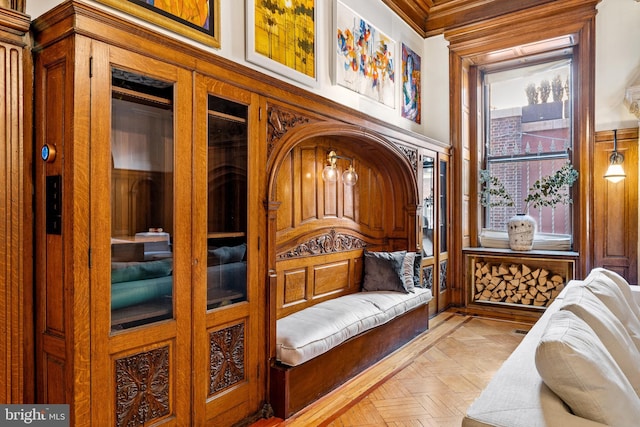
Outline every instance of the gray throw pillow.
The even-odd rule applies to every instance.
[[[363,290],[368,291],[397,291],[405,293],[410,292],[405,286],[403,278],[403,262],[407,251],[385,252],[373,252],[364,250],[364,269]]]

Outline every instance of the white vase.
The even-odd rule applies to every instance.
[[[515,251],[528,251],[532,249],[534,237],[536,230],[536,222],[534,218],[528,215],[522,214],[518,214],[509,219],[507,226],[507,230],[509,238],[509,244],[511,249]]]

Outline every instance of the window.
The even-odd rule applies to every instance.
[[[560,205],[553,208],[546,207],[535,209],[526,207],[524,201],[531,186],[540,178],[551,174],[562,167],[567,161],[571,161],[572,142],[572,106],[571,91],[572,59],[564,49],[562,56],[549,59],[549,54],[544,61],[525,61],[533,65],[521,66],[524,61],[519,60],[516,65],[486,68],[481,73],[483,91],[484,133],[484,168],[501,181],[516,205],[511,207],[497,206],[485,208],[484,227],[495,230],[505,230],[507,220],[515,214],[528,213],[536,219],[539,232],[558,234],[572,234],[572,205]]]

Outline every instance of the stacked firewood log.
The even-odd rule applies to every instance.
[[[562,276],[554,273],[544,268],[531,267],[525,264],[512,264],[504,263],[496,264],[483,261],[475,262],[474,279],[475,301],[501,302],[541,307],[545,307],[549,305],[566,285]]]

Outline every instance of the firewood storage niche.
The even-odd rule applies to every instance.
[[[498,250],[487,248],[468,248],[464,250],[468,297],[469,306],[485,304],[501,305],[521,309],[543,309],[550,305],[568,282],[574,278],[575,262],[578,253],[561,251],[544,251],[516,252],[508,250]]]

